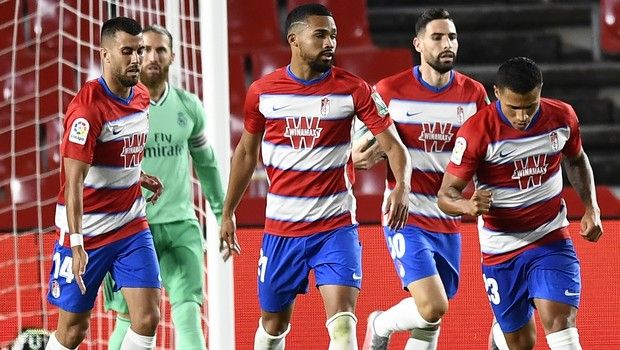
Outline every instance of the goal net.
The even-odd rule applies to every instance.
[[[46,295],[53,241],[54,209],[58,190],[60,161],[59,142],[62,131],[62,116],[69,102],[86,81],[100,76],[99,50],[99,34],[102,23],[111,17],[122,16],[134,18],[143,25],[160,24],[170,30],[174,38],[175,64],[170,71],[172,84],[190,91],[202,97],[202,88],[198,1],[142,0],[87,0],[0,0],[0,147],[0,245],[4,248],[0,258],[0,349],[7,347],[22,333],[29,329],[54,330],[59,310],[46,302]],[[108,336],[113,327],[113,314],[103,312],[103,298],[99,297],[94,308],[90,331],[81,349],[107,349]],[[169,349],[174,343],[167,297],[162,300],[162,319],[158,333],[158,347]],[[198,182],[194,180],[197,212],[205,228],[206,204],[200,194]],[[203,311],[204,330],[207,325],[206,306]]]

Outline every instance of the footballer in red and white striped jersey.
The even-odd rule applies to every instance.
[[[393,120],[403,142],[408,149],[412,160],[412,172],[408,223],[429,231],[440,233],[459,233],[460,217],[449,216],[442,212],[437,205],[437,193],[441,185],[442,178],[454,145],[455,135],[464,122],[489,103],[486,92],[482,84],[454,70],[450,70],[450,81],[440,88],[428,84],[422,78],[419,65],[377,82],[375,88],[387,105],[390,116]],[[388,167],[387,184],[384,197],[384,204],[396,183],[392,170]]]
[[[562,175],[561,166],[562,154],[569,158],[577,156],[581,150],[581,141],[577,116],[571,106],[558,100],[542,98],[538,110],[525,130],[516,130],[502,112],[500,101],[485,108],[463,125],[458,134],[447,172],[467,181],[473,177],[477,189],[491,190],[493,202],[489,212],[478,218],[479,236],[484,265],[504,262],[524,251],[553,241],[571,238],[567,229],[566,207],[562,196]]]
[[[99,79],[88,81],[69,105],[64,121],[64,133],[61,145],[61,156],[91,164],[84,182],[82,227],[85,249],[94,249],[148,229],[145,213],[145,200],[142,195],[140,180],[142,158],[148,132],[149,93],[145,86],[139,83],[133,87],[130,94],[126,99],[116,96],[110,90],[101,76]],[[64,195],[65,187],[64,167],[61,167],[61,185],[56,210],[55,221],[60,237],[60,243],[68,247],[68,226]]]
[[[307,81],[295,77],[287,65],[253,83],[248,92],[245,107],[245,129],[252,134],[263,133],[262,158],[268,175],[269,187],[267,199],[265,231],[279,236],[303,236],[357,223],[355,216],[356,203],[352,191],[353,169],[350,157],[351,151],[352,122],[355,115],[375,134],[381,133],[392,124],[384,104],[368,84],[361,79],[337,67],[332,68],[315,79]]]

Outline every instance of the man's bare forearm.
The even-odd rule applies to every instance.
[[[460,216],[468,213],[469,205],[468,200],[463,197],[462,192],[457,189],[453,187],[449,186],[450,187],[442,188],[438,194],[438,205],[441,210],[448,215],[453,216]]]
[[[253,154],[249,153],[243,148],[238,147],[233,156],[227,192],[223,207],[222,214],[225,217],[232,217],[246,189],[250,182],[253,173],[257,164],[258,160],[257,154]]]
[[[83,181],[75,181],[71,182],[67,181],[65,184],[65,194],[64,192],[66,211],[69,233],[82,233],[83,200]]]
[[[407,188],[409,188],[411,183],[411,176],[412,170],[411,160],[407,151],[404,147],[394,144],[386,152],[389,162],[390,167],[395,177],[396,183],[403,185]]]
[[[576,158],[570,159],[565,159],[564,162],[568,179],[580,198],[586,209],[587,210],[599,210],[596,195],[596,191],[592,169],[587,155],[582,151]]]

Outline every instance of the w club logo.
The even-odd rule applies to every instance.
[[[519,184],[521,190],[537,187],[541,185],[542,176],[547,173],[547,169],[548,165],[546,161],[547,155],[543,153],[542,155],[530,156],[524,159],[515,160],[514,162],[515,170],[512,175],[512,179],[518,180]]]
[[[129,168],[138,166],[143,157],[144,147],[146,143],[147,138],[147,134],[143,133],[141,134],[134,134],[131,136],[124,137],[124,146],[121,155],[124,159],[124,167]]]
[[[287,126],[285,131],[284,136],[290,138],[292,147],[296,150],[303,148],[310,149],[314,147],[315,140],[321,135],[322,128],[319,128],[320,117],[302,117],[297,118],[293,117],[287,117],[286,122]]]
[[[424,147],[426,152],[442,152],[447,144],[451,141],[453,135],[452,130],[452,123],[447,123],[433,122],[435,123],[424,122],[422,125],[422,130],[418,139],[424,143]]]

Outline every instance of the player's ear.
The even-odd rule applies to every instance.
[[[101,47],[100,50],[100,57],[102,61],[106,63],[110,63],[110,56],[109,52],[105,47]]]
[[[415,35],[412,41],[413,46],[416,51],[420,53],[421,52],[420,49],[421,42],[419,38],[416,36]]]
[[[287,42],[288,42],[290,46],[294,46],[297,47],[298,45],[297,38],[297,34],[291,31],[287,35]]]
[[[174,62],[175,57],[175,53],[173,52],[171,52],[171,57],[170,61],[171,63]]]
[[[493,85],[494,94],[497,99],[499,100],[500,98],[500,91],[499,91],[500,89],[495,85]]]

